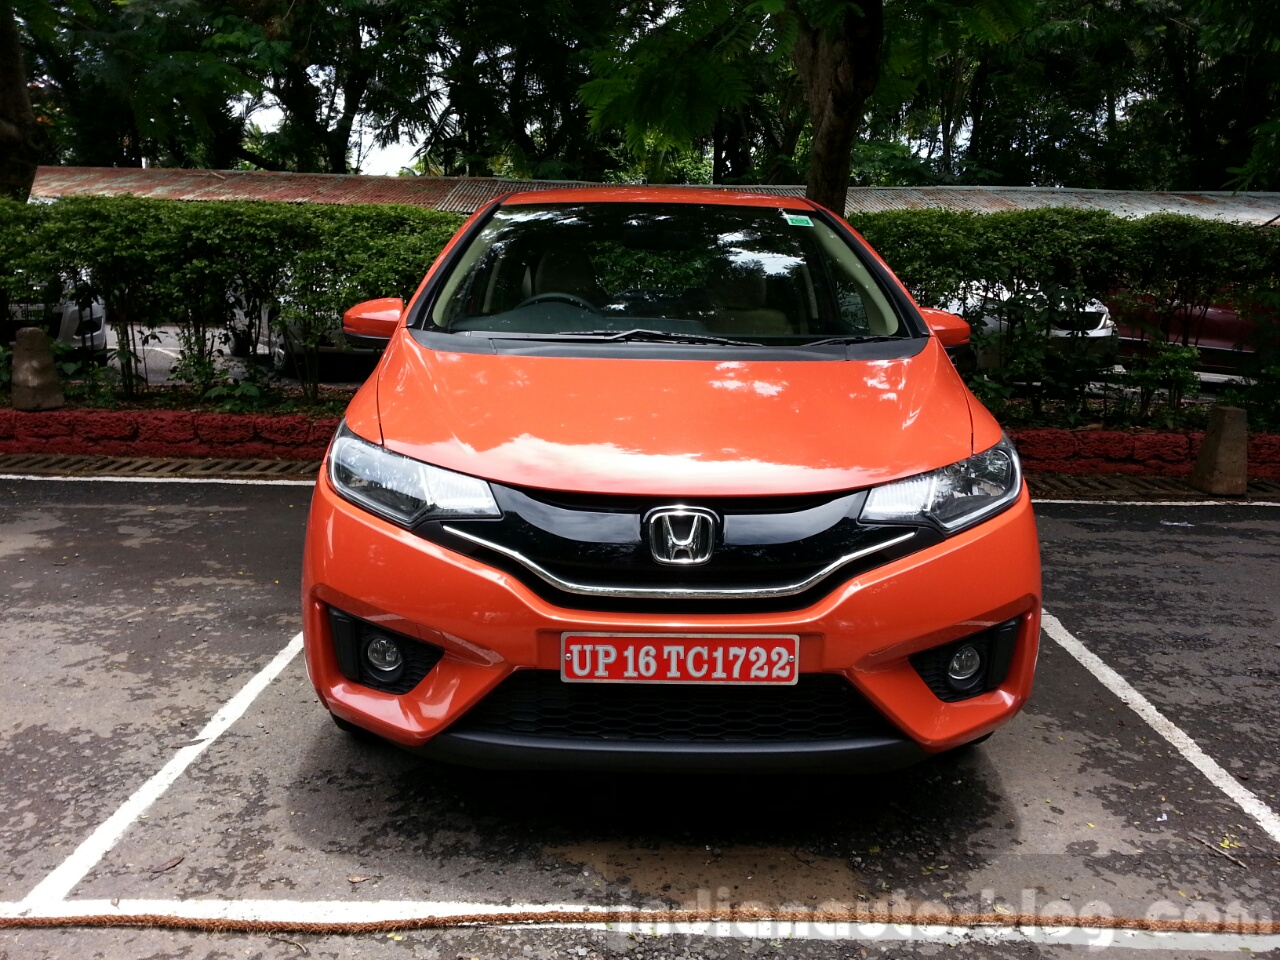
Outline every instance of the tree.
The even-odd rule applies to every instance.
[[[17,0],[23,43],[31,65],[36,111],[51,137],[49,160],[89,165],[139,166],[144,158],[159,165],[228,167],[239,161],[244,138],[244,118],[233,108],[234,100],[256,89],[247,67],[263,53],[264,37],[217,6],[199,6],[186,0]]]
[[[449,0],[441,9],[440,75],[447,89],[420,151],[427,167],[446,174],[477,175],[496,172],[517,176],[550,179],[602,179],[611,162],[606,143],[592,137],[578,90],[589,78],[590,58],[619,16],[613,5],[592,0],[496,0],[482,6],[460,0]]]
[[[32,106],[28,91],[28,82],[18,28],[10,4],[0,2],[0,194],[24,202],[28,197],[42,153],[45,139]]]
[[[731,0],[691,0],[617,38],[617,48],[595,59],[596,78],[582,88],[596,129],[622,128],[628,146],[637,156],[662,155],[688,148],[700,138],[740,123],[744,107],[753,100],[754,65],[789,59],[801,83],[811,122],[807,196],[843,214],[850,163],[850,148],[861,127],[864,105],[879,79],[883,29],[883,0],[766,0],[747,4]]]
[[[1267,154],[1268,139],[1280,126],[1280,17],[1273,6],[1242,0],[1094,0],[1036,0],[1023,30],[1009,43],[988,45],[971,53],[974,63],[963,116],[969,135],[957,168],[944,172],[980,182],[1132,189],[1222,189],[1234,174],[1253,188],[1274,185],[1280,152]],[[913,109],[922,114],[939,107],[944,91],[926,85]]]
[[[860,0],[856,3],[805,4],[798,0],[789,0],[786,13],[795,19],[795,41],[792,56],[805,88],[812,125],[812,143],[806,197],[843,215],[850,175],[852,146],[863,125],[865,104],[879,82],[884,26],[883,0]]]
[[[411,0],[231,0],[233,13],[265,38],[250,68],[263,94],[280,107],[284,116],[277,130],[255,137],[256,155],[263,164],[291,170],[342,174],[353,172],[352,144],[367,128],[374,138],[422,131],[429,123],[433,100],[438,97],[439,5]]]
[[[976,32],[1003,40],[1017,32],[1020,12],[1030,0],[757,0],[688,0],[616,35],[614,50],[595,58],[595,78],[582,88],[596,129],[620,128],[633,154],[684,150],[711,135],[718,153],[725,129],[733,129],[749,104],[752,113],[770,102],[754,83],[762,64],[775,64],[774,90],[784,87],[789,76],[797,80],[807,109],[808,131],[774,141],[791,149],[795,161],[803,153],[808,197],[842,213],[850,180],[852,148],[864,130],[868,108],[884,73],[886,47],[897,41],[904,47],[921,31],[948,25],[951,36],[966,37]],[[909,78],[895,77],[894,93],[908,97],[921,82],[922,66]],[[951,110],[946,143],[953,144],[963,121],[961,110]],[[921,64],[927,63],[934,49],[925,41]],[[717,163],[718,181],[731,167]],[[889,24],[899,31],[893,38],[885,34]],[[775,108],[787,100],[773,97]]]

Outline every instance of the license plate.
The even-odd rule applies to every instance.
[[[561,637],[561,679],[566,682],[588,682],[780,685],[794,685],[798,679],[798,635],[617,634],[566,632]]]

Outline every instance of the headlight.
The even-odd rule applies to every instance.
[[[405,526],[430,518],[497,517],[501,515],[488,484],[483,480],[446,470],[397,454],[357,437],[342,423],[329,452],[329,477],[335,489],[345,498],[384,518]]]
[[[1020,463],[1014,448],[1006,437],[996,445],[967,459],[938,470],[874,488],[870,491],[860,515],[861,520],[869,522],[912,523],[933,523],[949,533],[957,531],[999,511],[1015,501],[1021,489]]]

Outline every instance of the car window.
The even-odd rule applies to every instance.
[[[781,343],[846,336],[891,337],[907,333],[875,277],[843,237],[811,214],[772,208],[719,205],[586,203],[499,208],[458,259],[432,308],[431,322],[441,330],[562,334],[641,329]]]

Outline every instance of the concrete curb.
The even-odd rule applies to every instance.
[[[272,415],[136,410],[64,410],[36,413],[20,412],[0,409],[0,453],[92,455],[143,457],[208,457],[238,459],[318,460],[323,457],[340,419],[335,417],[310,417],[299,414]]]
[[[1188,476],[1192,470],[1204,439],[1203,432],[1110,431],[1082,429],[1037,428],[1009,432],[1027,471],[1073,475],[1096,474],[1122,474],[1168,476]],[[1280,435],[1257,434],[1250,436],[1248,444],[1248,473],[1251,478],[1280,479]]]
[[[0,454],[46,454],[142,457],[205,457],[235,459],[321,460],[340,419],[335,417],[310,417],[300,414],[267,415],[177,411],[63,410],[29,413],[0,409]],[[1070,475],[1115,474],[1182,476],[1190,475],[1205,435],[1197,432],[1108,431],[1042,428],[1010,431],[1027,471]],[[1280,434],[1253,434],[1248,441],[1249,477],[1280,480]]]

